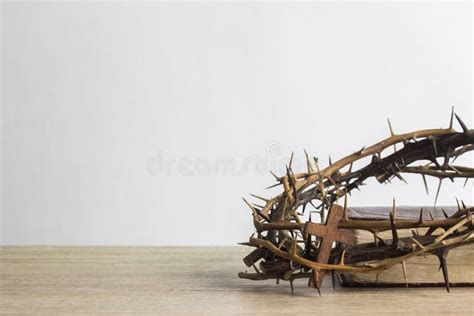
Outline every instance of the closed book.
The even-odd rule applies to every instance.
[[[399,264],[381,272],[349,273],[342,273],[341,278],[342,284],[346,286],[407,286],[418,286],[437,285],[444,286],[444,280],[438,259],[435,255],[427,254],[424,256],[419,256],[411,258],[405,262],[406,266],[407,283],[405,280],[402,264]],[[474,271],[473,267],[474,259],[474,243],[460,247],[449,250],[447,258],[450,286],[457,286],[474,284]],[[392,207],[353,207],[348,209],[348,215],[350,219],[365,220],[369,219],[388,220],[390,212],[392,211]],[[445,218],[444,212],[449,216],[453,214],[457,211],[456,207],[425,207],[423,212],[425,220]],[[399,206],[396,210],[396,217],[402,219],[419,219],[421,206]],[[374,242],[374,237],[372,233],[364,230],[350,230],[356,237],[356,244]],[[399,237],[407,237],[412,236],[412,230],[398,230]],[[390,230],[377,235],[382,238],[387,239],[393,239]],[[421,235],[425,233],[428,229],[416,229],[417,233]],[[433,234],[442,233],[441,228]]]

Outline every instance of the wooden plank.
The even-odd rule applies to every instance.
[[[472,288],[452,288],[449,295],[444,288],[390,289],[358,289],[338,288],[333,291],[329,279],[323,283],[320,297],[314,289],[308,288],[306,279],[294,281],[295,293],[291,295],[289,283],[282,281],[277,285],[271,281],[254,282],[237,278],[237,272],[247,269],[240,259],[248,253],[248,247],[235,246],[231,247],[0,247],[0,314],[6,313],[81,314],[109,313],[116,314],[146,313],[159,314],[194,314],[290,313],[367,314],[398,314],[405,311],[411,314],[474,314],[474,292]]]

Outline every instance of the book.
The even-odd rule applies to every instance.
[[[417,256],[406,261],[407,283],[405,281],[402,264],[397,265],[381,272],[351,273],[344,273],[339,276],[343,286],[407,286],[422,286],[435,285],[444,286],[444,280],[442,272],[439,269],[439,261],[437,257],[433,255],[428,254],[425,256]],[[474,244],[458,247],[460,248],[451,249],[447,257],[450,286],[463,286],[474,285]],[[390,207],[353,207],[348,209],[348,215],[350,219],[388,219],[392,208]],[[445,218],[443,211],[449,216],[457,211],[457,207],[436,207],[424,206],[424,219],[429,220],[431,216],[435,219],[440,219]],[[407,206],[401,206],[396,209],[397,214],[397,218],[410,219],[418,219],[421,207]],[[356,237],[356,243],[366,243],[375,241],[372,233],[362,230],[350,230]],[[399,237],[405,237],[412,236],[412,230],[399,230]],[[391,239],[392,237],[390,230],[379,234],[379,236],[385,239]],[[421,235],[425,233],[427,229],[418,229],[417,232]]]

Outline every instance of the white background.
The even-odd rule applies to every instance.
[[[390,117],[396,133],[425,128],[448,127],[451,105],[472,127],[472,4],[387,3],[347,4],[343,3],[265,4],[231,3],[212,4],[130,3],[14,3],[2,2],[2,75],[1,236],[3,244],[191,245],[232,244],[246,240],[253,231],[249,211],[240,198],[250,192],[269,196],[263,188],[274,183],[266,170],[271,167],[281,173],[291,151],[295,151],[297,162],[303,158],[303,148],[320,158],[323,168],[330,153],[334,160],[389,136],[386,118]],[[398,204],[433,204],[436,181],[431,179],[431,195],[427,197],[420,177],[407,177],[409,185],[397,182],[386,187],[372,181],[349,199],[350,205],[389,205],[395,195]],[[438,204],[454,204],[455,195],[472,204],[472,180],[464,190],[462,180],[453,185],[445,184]],[[237,169],[229,174],[212,168],[223,161],[234,163]]]

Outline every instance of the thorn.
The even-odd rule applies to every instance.
[[[412,236],[414,237],[418,237],[419,235],[417,231],[413,229],[410,231],[412,232]]]
[[[376,162],[381,160],[379,155],[380,154],[376,153],[372,156],[372,163],[375,162]]]
[[[331,156],[329,154],[329,166],[333,165],[332,164]]]
[[[389,117],[387,120],[389,127],[389,129],[392,137],[393,135],[394,137],[395,133],[393,131],[391,123]]]
[[[344,192],[344,197],[343,214],[343,219],[348,220],[347,208],[348,204],[347,187]]]
[[[466,125],[456,113],[455,116],[458,122],[462,128],[464,133],[466,133],[466,135],[469,131],[469,130]]]
[[[280,181],[280,179],[275,173],[270,170],[268,171],[274,176],[277,181]]]
[[[392,243],[392,247],[395,248],[397,247],[399,241],[398,236],[397,230],[395,224],[393,213],[390,213],[390,221],[392,233],[392,239],[393,237]]]
[[[421,174],[422,176],[422,177],[424,184],[427,195],[429,195],[429,191],[427,183],[425,174]]]
[[[394,220],[395,220],[396,216],[396,205],[395,198],[393,198],[392,207],[392,212]]]
[[[292,164],[294,155],[294,152],[292,152],[290,157],[289,166],[290,170],[292,168]]]
[[[367,146],[363,146],[357,153],[357,154],[362,155],[363,152],[366,147]]]
[[[295,232],[294,234],[293,230],[290,230],[289,232],[293,240],[295,240]],[[292,242],[292,246],[293,248],[293,244]]]
[[[442,183],[442,180],[444,179],[440,178],[439,181],[439,182],[436,195],[434,205],[438,204],[437,203],[437,202],[439,195]]]
[[[257,215],[264,219],[268,222],[270,222],[270,219],[258,210],[253,206],[244,198],[242,198],[244,201],[251,209],[254,217]]]
[[[248,242],[241,242],[236,244],[244,246],[250,246],[250,243]]]
[[[291,293],[294,294],[293,280],[291,279],[289,280],[291,289]]]
[[[467,207],[463,200],[461,200],[461,203],[464,210],[468,208]]]
[[[431,138],[431,140],[435,153],[436,157],[438,154],[437,146],[435,138]]]
[[[420,225],[423,224],[424,219],[423,218],[423,206],[420,210],[419,220],[418,222]]]
[[[255,211],[254,207],[244,198],[242,196],[243,201],[254,211]]]
[[[404,276],[405,284],[408,289],[408,280],[407,276],[406,265],[405,261],[402,261],[402,265]]]
[[[344,265],[345,255],[346,249],[344,249],[341,255],[341,256],[340,260],[339,265]]]
[[[348,173],[352,172],[353,162],[351,162],[349,168],[348,172],[350,172]]]
[[[319,178],[318,182],[319,184],[320,190],[322,195],[323,201],[325,201],[327,202],[326,192],[325,190],[324,183],[320,168],[319,169],[319,164],[317,160],[316,161],[316,168]]]
[[[264,206],[254,203],[252,203],[254,207],[258,208],[262,210],[264,207]]]
[[[461,209],[461,208],[458,198],[456,198],[456,200],[458,211],[462,210]]]
[[[470,178],[466,177],[463,187],[464,188],[465,188],[468,182],[469,179]]]
[[[449,166],[449,162],[450,156],[451,156],[453,151],[452,148],[448,148],[446,151],[446,155],[445,153],[443,168],[445,169]],[[452,168],[454,169],[453,166]],[[456,169],[455,171],[457,171]]]
[[[450,120],[449,129],[452,129],[453,127],[454,111],[454,106],[452,106],[452,108]]]
[[[266,189],[270,189],[278,186],[282,184],[281,183],[277,183],[268,187],[266,187]]]
[[[449,218],[449,217],[444,208],[442,208],[442,212],[445,218]]]
[[[311,276],[309,279],[309,286],[311,286],[311,282],[313,284],[316,289],[317,289],[320,296],[321,296],[320,290],[319,287],[320,286],[319,281],[320,277],[319,272],[319,270],[314,270],[313,268]]]
[[[266,202],[269,202],[270,200],[256,195],[254,194],[249,194],[252,196],[258,199],[262,200]]]
[[[440,262],[440,266],[443,272],[444,282],[445,280],[445,285],[447,292],[450,292],[450,288],[448,271],[446,258],[447,256],[447,251],[443,251],[437,255]]]
[[[316,164],[318,164],[319,159],[317,157],[313,157],[313,162]]]
[[[434,218],[431,212],[432,211],[429,211],[429,215],[432,221],[434,221]]]
[[[309,156],[306,150],[304,150],[305,156],[306,157],[307,169],[308,173],[313,173],[313,167],[310,160]]]
[[[406,184],[407,184],[407,181],[403,178],[399,172],[398,172],[394,174],[395,176]]]

